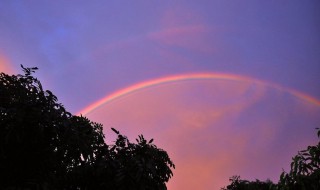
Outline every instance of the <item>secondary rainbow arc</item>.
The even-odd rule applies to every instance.
[[[311,103],[317,106],[320,106],[320,100],[317,99],[307,94],[300,92],[296,90],[280,86],[280,85],[252,78],[245,76],[232,74],[220,73],[190,73],[186,74],[182,74],[163,77],[150,80],[138,83],[123,89],[117,91],[109,95],[108,95],[101,99],[86,107],[77,113],[77,115],[86,115],[88,114],[97,108],[103,105],[116,99],[126,95],[145,88],[171,82],[187,80],[208,79],[230,80],[233,81],[248,82],[256,84],[270,87],[274,88],[278,90],[285,91],[301,99]]]

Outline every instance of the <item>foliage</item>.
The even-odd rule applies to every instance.
[[[276,189],[276,185],[271,181],[269,180],[265,181],[261,181],[256,179],[256,181],[252,181],[244,180],[240,179],[240,176],[234,176],[229,179],[229,181],[232,183],[225,188],[221,188],[221,190],[274,190]]]
[[[254,181],[241,180],[239,176],[233,176],[230,180],[231,184],[221,190],[251,190],[255,189],[260,190],[316,190],[320,189],[320,140],[316,146],[308,146],[306,150],[299,151],[297,155],[292,158],[291,168],[288,174],[284,170],[280,176],[280,180],[276,185],[268,179],[265,183],[258,180]],[[317,127],[317,133],[319,140],[320,138],[320,129]]]
[[[317,145],[312,146],[308,146],[306,150],[299,151],[297,155],[292,158],[291,169],[289,173],[283,172],[280,177],[279,185],[279,189],[288,190],[299,190],[316,190],[320,189],[320,140]],[[317,127],[318,132],[317,133],[319,139],[320,137],[320,131]]]
[[[165,184],[173,175],[171,168],[175,167],[165,151],[156,147],[152,142],[154,140],[147,141],[141,134],[136,144],[131,142],[124,136],[114,129],[112,130],[119,135],[113,146],[105,144],[102,125],[91,121],[83,116],[76,116],[66,111],[63,105],[57,102],[57,98],[51,91],[43,90],[41,82],[32,75],[38,68],[26,68],[22,67],[24,74],[10,76],[4,73],[0,73],[0,169],[1,183],[0,189],[109,189],[158,190],[167,189]]]
[[[96,163],[97,171],[100,172],[99,178],[96,178],[96,184],[100,184],[100,188],[106,188],[111,185],[103,184],[106,178],[114,178],[112,180],[114,188],[126,190],[127,189],[137,190],[144,189],[155,189],[159,190],[166,189],[165,183],[171,178],[172,174],[170,167],[175,167],[173,163],[170,160],[166,152],[156,147],[156,145],[152,144],[152,139],[149,141],[145,140],[141,134],[137,140],[137,144],[131,142],[124,136],[120,134],[118,130],[112,129],[117,133],[118,137],[114,145],[110,146],[107,165],[105,158]],[[100,166],[106,165],[112,168],[113,173],[111,174],[109,169]]]

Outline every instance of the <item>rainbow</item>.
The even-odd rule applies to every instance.
[[[191,73],[187,74],[183,74],[163,77],[138,83],[110,94],[88,106],[77,113],[77,115],[86,115],[97,108],[103,105],[116,99],[129,94],[137,91],[143,89],[162,84],[169,83],[177,81],[193,80],[206,79],[213,79],[226,80],[235,81],[248,82],[260,85],[262,85],[274,88],[278,90],[284,91],[289,93],[301,99],[311,103],[317,106],[320,106],[320,100],[301,92],[288,88],[283,87],[279,85],[248,77],[239,75],[232,74],[218,73]]]

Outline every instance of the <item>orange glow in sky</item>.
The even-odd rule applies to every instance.
[[[11,74],[13,73],[13,69],[11,67],[8,60],[5,56],[0,54],[0,72],[5,72],[3,73]]]
[[[295,91],[245,77],[233,75],[200,73],[167,77],[140,83],[116,92],[91,105],[82,111],[90,119],[103,124],[107,143],[111,143],[114,138],[109,128],[113,127],[121,131],[132,140],[140,134],[144,134],[148,138],[154,138],[156,145],[168,151],[176,166],[173,177],[167,187],[171,190],[218,189],[228,183],[228,179],[233,175],[240,175],[244,178],[254,179],[258,178],[262,180],[269,178],[276,182],[283,168],[287,170],[292,156],[309,144],[315,142],[316,138],[314,127],[319,123],[320,106],[317,101],[305,95],[296,96]]]

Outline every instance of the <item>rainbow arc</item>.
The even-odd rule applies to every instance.
[[[77,113],[77,115],[86,115],[88,114],[97,108],[116,99],[126,95],[130,94],[139,90],[163,84],[168,83],[179,81],[193,80],[206,79],[213,79],[226,80],[233,81],[248,82],[269,87],[274,88],[278,90],[287,92],[303,100],[313,104],[320,107],[320,100],[317,99],[311,96],[301,92],[275,84],[252,78],[244,76],[232,74],[218,73],[191,73],[189,74],[184,74],[168,76],[151,80],[150,80],[135,84],[126,88],[119,90],[91,104]]]

